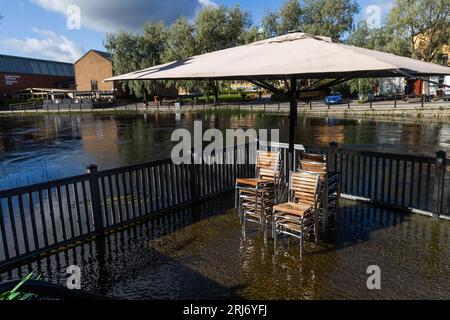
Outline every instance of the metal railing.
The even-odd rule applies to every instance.
[[[376,205],[386,206],[434,216],[450,217],[450,170],[449,161],[446,157],[446,153],[442,151],[437,152],[435,157],[430,157],[356,150],[344,146],[340,147],[335,143],[331,143],[328,148],[312,148],[308,150],[328,154],[330,170],[341,172],[341,188],[343,196],[352,199],[370,202]]]
[[[139,220],[153,214],[184,207],[233,189],[236,177],[251,177],[255,172],[254,166],[247,161],[242,164],[237,164],[237,157],[249,153],[250,146],[225,148],[217,157],[233,157],[232,164],[209,163],[210,159],[201,159],[201,164],[190,164],[175,165],[171,159],[162,160],[99,172],[94,165],[87,168],[87,174],[8,190],[0,191],[0,265],[16,262],[76,241],[103,234],[107,231]],[[192,163],[196,157],[192,154]]]
[[[9,109],[11,113],[14,113],[14,111],[18,111],[22,112],[33,111],[37,112],[38,110],[43,108],[43,103],[41,102],[29,102],[27,103],[10,104],[9,106]]]
[[[112,230],[171,210],[183,208],[234,189],[236,178],[255,177],[255,162],[250,160],[250,149],[257,147],[248,145],[227,148],[215,154],[222,162],[217,163],[210,158],[195,162],[198,157],[191,153],[191,164],[176,165],[168,159],[103,171],[98,171],[96,166],[87,167],[87,174],[8,190],[0,191],[0,266],[17,262],[96,235],[102,235]],[[343,195],[358,200],[370,201],[374,204],[441,216],[450,216],[450,176],[445,153],[439,152],[436,157],[426,157],[354,150],[333,144],[325,148],[307,148],[309,152],[327,153],[330,171],[341,172],[341,188]],[[299,155],[304,150],[302,146],[296,145],[294,163],[290,163],[286,144],[260,144],[259,148],[281,149],[284,162],[283,171],[285,176],[294,168],[298,168]],[[231,158],[231,164],[222,161]],[[243,156],[245,161],[236,161]]]

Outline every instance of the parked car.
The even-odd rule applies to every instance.
[[[343,99],[341,93],[337,92],[333,92],[328,96],[325,97],[325,104],[329,105],[336,104],[341,104],[343,103]]]

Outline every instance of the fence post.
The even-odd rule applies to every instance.
[[[424,94],[422,94],[421,99],[421,108],[425,107],[424,106],[425,98]]]
[[[94,223],[94,232],[98,235],[104,234],[105,227],[103,221],[102,208],[101,203],[100,192],[100,188],[98,178],[98,167],[95,165],[91,165],[87,167],[87,172],[90,176],[89,181],[90,192],[92,204],[92,208]]]
[[[394,108],[397,108],[397,96],[395,93],[394,98]]]
[[[435,204],[433,214],[433,218],[439,218],[439,214],[443,214],[444,191],[445,176],[446,170],[446,151],[439,151],[436,153],[435,176],[435,183],[434,190]]]
[[[330,149],[330,154],[333,154],[334,156],[334,172],[337,172],[337,155],[338,143],[333,141],[332,143],[331,141],[329,145]],[[328,159],[328,163],[330,163],[330,159]],[[328,169],[330,169],[329,167]]]
[[[348,98],[347,103],[347,108],[350,109],[351,107],[351,102],[350,98]]]
[[[191,154],[191,163],[189,168],[190,180],[191,199],[194,204],[198,203],[200,199],[200,191],[199,189],[200,179],[198,179],[200,171],[200,165],[196,163],[196,155],[194,151],[192,151]]]

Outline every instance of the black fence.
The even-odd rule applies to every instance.
[[[435,216],[450,216],[450,162],[446,157],[446,153],[441,151],[436,153],[436,157],[431,157],[364,151],[339,146],[332,142],[329,148],[313,148],[309,150],[328,154],[330,170],[341,172],[341,190],[344,195],[359,200],[367,201],[377,205],[392,207]]]
[[[255,167],[251,152],[256,146],[229,147],[214,155],[218,162],[211,158],[198,160],[195,154],[190,155],[192,164],[176,165],[169,159],[104,171],[98,171],[96,166],[89,167],[86,174],[54,181],[2,191],[0,191],[0,266],[20,261],[97,235],[101,235],[125,225],[136,223],[158,214],[192,205],[234,189],[235,179],[255,176]],[[445,153],[438,153],[436,158],[353,150],[333,144],[327,148],[308,148],[308,151],[328,154],[330,170],[341,172],[341,189],[343,194],[382,205],[412,211],[422,211],[437,216],[450,216],[450,176]],[[286,144],[265,145],[261,142],[260,147],[281,149],[284,161],[283,176],[295,167],[303,147],[297,145],[295,149],[295,164],[290,164]]]
[[[224,149],[218,157],[224,159],[231,157],[233,164],[218,164],[210,159],[201,159],[200,164],[189,164],[176,165],[169,159],[98,172],[96,166],[88,167],[87,174],[8,190],[0,191],[0,265],[24,259],[55,248],[100,234],[112,229],[138,221],[150,215],[187,206],[233,189],[236,177],[252,177],[256,169],[244,156],[250,154],[248,144],[244,147],[235,147]],[[237,159],[242,156],[247,160],[238,164]],[[196,157],[192,155],[192,163]]]

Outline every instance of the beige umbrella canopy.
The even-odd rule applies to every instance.
[[[315,36],[299,32],[285,35],[245,45],[209,53],[137,71],[104,80],[106,81],[127,80],[196,80],[213,79],[218,80],[250,78],[260,80],[284,79],[283,77],[292,77],[313,79],[341,77],[346,75],[354,77],[358,76],[365,77],[369,72],[372,77],[402,76],[406,73],[415,76],[420,75],[424,76],[450,74],[450,68],[390,54],[346,45],[327,37]]]
[[[245,45],[191,57],[186,59],[157,66],[106,79],[105,81],[149,80],[247,80],[279,94],[284,94],[291,101],[290,147],[293,152],[294,140],[294,133],[297,116],[297,97],[299,93],[297,86],[297,79],[337,79],[328,83],[331,85],[354,78],[365,77],[396,77],[410,76],[414,77],[440,75],[450,75],[450,68],[395,55],[366,49],[343,44],[328,37],[310,35],[300,32],[293,32],[285,35]],[[287,85],[288,92],[284,92],[271,85],[267,80],[290,80],[290,85]]]

